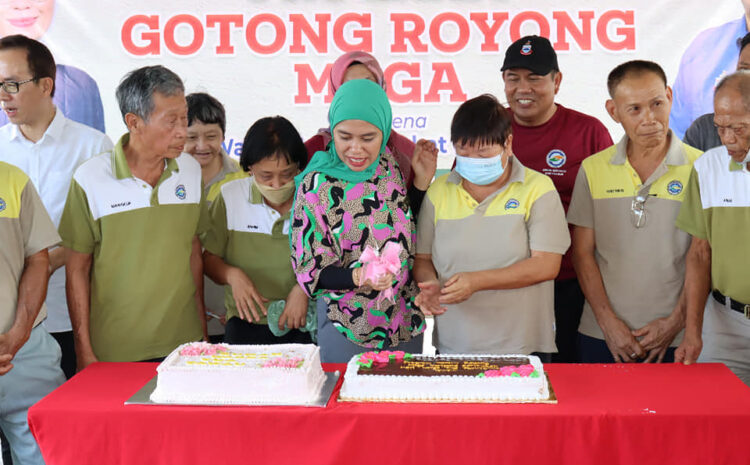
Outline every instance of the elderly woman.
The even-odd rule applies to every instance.
[[[550,178],[523,166],[512,154],[511,116],[492,95],[481,95],[462,104],[454,115],[451,127],[451,138],[456,154],[456,167],[452,172],[437,179],[429,188],[420,214],[414,276],[419,283],[420,292],[415,301],[424,312],[435,315],[434,344],[441,353],[495,353],[536,354],[547,360],[555,348],[553,301],[553,281],[559,270],[562,255],[571,243],[560,199]]]
[[[200,164],[204,193],[207,203],[210,204],[218,194],[221,183],[227,180],[248,176],[240,168],[239,164],[226,153],[223,148],[226,126],[225,107],[214,97],[206,93],[192,93],[186,96],[188,117],[187,137],[185,142],[184,151],[189,154]],[[205,276],[204,281],[204,295],[209,338],[213,342],[222,342],[225,329],[224,288]]]
[[[417,215],[426,191],[435,174],[437,165],[437,148],[433,142],[421,139],[416,143],[392,130],[386,142],[386,151],[390,152],[398,166],[407,187],[412,209]],[[366,79],[376,83],[386,90],[384,74],[376,58],[366,52],[360,51],[353,51],[340,56],[332,65],[329,80],[330,89],[335,94],[344,83],[356,79]],[[331,127],[319,129],[317,134],[305,142],[309,159],[318,151],[325,151],[332,138]]]
[[[317,152],[304,172],[298,177],[291,236],[292,260],[299,283],[308,295],[322,298],[326,305],[318,307],[318,338],[323,362],[346,362],[352,355],[371,349],[397,349],[412,352],[421,352],[424,327],[424,316],[412,303],[417,290],[410,273],[414,250],[414,229],[404,182],[393,155],[386,150],[391,124],[391,108],[384,90],[369,80],[358,79],[345,83],[336,93],[328,113],[334,139],[326,151]],[[373,263],[363,264],[360,258],[368,250],[386,254],[388,249],[397,252],[397,270],[387,273],[373,274]]]
[[[282,116],[261,118],[251,126],[244,139],[240,160],[241,168],[252,176],[227,181],[219,186],[219,190],[209,209],[210,228],[201,238],[205,250],[203,254],[205,273],[217,283],[225,285],[226,327],[225,342],[232,344],[310,343],[310,334],[298,330],[306,325],[308,298],[297,283],[294,271],[289,261],[289,235],[290,213],[294,199],[294,178],[307,164],[306,152],[302,140],[294,126]],[[278,301],[284,308],[276,324],[279,331],[269,327],[266,306]]]

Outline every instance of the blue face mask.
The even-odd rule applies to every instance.
[[[498,155],[490,158],[474,158],[456,155],[456,171],[467,181],[477,185],[487,185],[495,181],[503,174],[504,170],[502,163],[502,153]]]

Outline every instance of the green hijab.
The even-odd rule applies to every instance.
[[[392,114],[391,107],[386,93],[381,86],[367,79],[358,79],[345,82],[336,92],[329,110],[329,119],[332,135],[337,124],[347,120],[361,120],[372,124],[380,130],[383,136],[378,158],[363,171],[353,171],[338,157],[333,140],[329,143],[327,151],[320,151],[316,152],[304,171],[294,178],[297,187],[308,172],[317,171],[338,179],[349,182],[362,182],[372,177],[378,165],[379,159],[384,152],[391,132]]]

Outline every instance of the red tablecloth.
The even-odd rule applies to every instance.
[[[92,365],[34,406],[29,413],[29,422],[48,465],[189,464],[430,464],[530,464],[535,463],[610,464],[729,464],[750,464],[750,390],[723,365],[546,365],[559,404],[360,404],[335,401],[340,385],[326,408],[281,407],[203,407],[124,405],[155,373],[156,364],[99,363]]]

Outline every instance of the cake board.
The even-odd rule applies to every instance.
[[[323,373],[326,378],[322,388],[320,394],[316,400],[310,403],[284,403],[282,402],[270,404],[212,404],[208,403],[198,404],[158,403],[151,401],[150,396],[156,387],[157,377],[156,375],[124,403],[126,405],[149,405],[172,406],[204,406],[221,407],[286,406],[319,407],[326,407],[340,375],[339,371]]]
[[[549,392],[549,398],[541,400],[495,400],[473,401],[464,401],[452,399],[412,399],[408,400],[398,399],[384,399],[360,400],[343,397],[340,394],[337,401],[341,402],[362,403],[459,403],[463,404],[470,403],[495,404],[516,404],[520,403],[539,404],[558,404],[557,398],[547,373],[543,373],[546,379]]]

